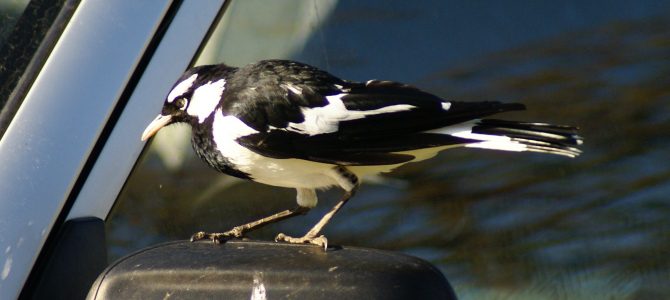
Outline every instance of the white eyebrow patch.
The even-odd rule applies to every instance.
[[[190,115],[198,117],[199,123],[202,123],[207,117],[213,113],[215,108],[221,100],[221,96],[225,88],[226,79],[221,79],[214,82],[211,81],[195,89],[189,105],[186,112]]]
[[[182,81],[175,86],[170,92],[167,97],[167,102],[171,103],[172,102],[178,97],[184,94],[191,87],[198,76],[198,74],[193,74],[193,75]]]
[[[341,98],[347,94],[338,94],[340,95],[327,96],[328,105],[322,107],[308,108],[302,108],[301,110],[304,117],[304,121],[300,123],[289,123],[287,129],[293,131],[305,134],[312,135],[330,133],[338,131],[339,127],[339,122],[365,118],[367,116],[406,111],[415,108],[415,106],[406,104],[401,104],[388,106],[372,110],[348,110],[345,106]]]

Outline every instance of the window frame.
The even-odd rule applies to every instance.
[[[188,66],[225,8],[226,0],[211,0],[194,2],[178,0],[154,1],[83,1],[78,5],[22,100],[0,143],[0,155],[6,162],[0,169],[0,188],[5,196],[0,201],[0,220],[4,220],[0,236],[0,248],[6,249],[1,294],[9,298],[30,297],[30,289],[40,277],[41,269],[49,260],[63,224],[68,220],[84,217],[97,217],[105,219],[144,146],[139,137],[147,122],[159,112],[166,91]]]

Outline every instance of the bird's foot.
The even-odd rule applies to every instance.
[[[239,227],[235,227],[230,230],[222,233],[210,233],[202,231],[196,233],[191,236],[190,241],[193,242],[201,240],[210,240],[216,244],[223,243],[233,238],[240,238],[244,237],[244,230]]]
[[[298,238],[288,236],[280,232],[275,239],[276,242],[284,242],[296,244],[311,244],[323,247],[324,250],[327,250],[328,246],[328,242],[327,238],[323,235],[315,236],[308,234],[302,237]]]

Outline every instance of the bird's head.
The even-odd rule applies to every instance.
[[[188,123],[193,126],[204,122],[208,117],[214,113],[216,107],[219,103],[226,84],[225,78],[226,70],[217,70],[217,68],[222,68],[223,65],[209,65],[196,67],[186,71],[176,83],[168,94],[164,102],[161,113],[147,126],[142,135],[141,140],[146,141],[163,127],[175,123],[183,122]]]

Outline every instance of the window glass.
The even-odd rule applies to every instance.
[[[578,1],[557,2],[439,1],[254,1],[233,1],[196,64],[221,63],[238,66],[268,58],[292,59],[315,65],[348,80],[388,79],[409,83],[447,99],[467,101],[493,100],[525,103],[529,110],[496,116],[507,119],[579,125],[586,140],[583,155],[575,159],[525,153],[508,153],[460,148],[446,151],[429,161],[406,165],[390,174],[365,179],[366,184],[324,231],[332,243],[396,250],[419,256],[436,264],[450,280],[460,298],[585,298],[595,294],[606,298],[667,297],[668,259],[670,224],[667,196],[670,192],[670,174],[667,167],[670,87],[666,80],[670,65],[670,1],[611,2],[607,5]],[[295,191],[240,180],[214,172],[192,154],[188,126],[172,126],[159,132],[132,174],[107,222],[110,253],[113,259],[153,243],[186,238],[198,230],[219,231],[295,206]],[[333,205],[342,192],[335,189],[320,193],[319,206],[308,214],[250,233],[251,238],[270,240],[279,232],[301,236]]]
[[[63,29],[68,18],[61,18],[60,22],[54,23],[59,15],[70,16],[79,1],[73,0],[5,0],[0,2],[0,138],[6,129],[19,106],[24,96]],[[52,28],[51,35],[46,34]]]
[[[29,1],[30,0],[8,0],[0,2],[0,47],[4,45],[7,38],[13,29],[19,17],[26,7]]]
[[[0,1],[0,48],[2,52],[6,52],[6,50],[12,46],[9,39],[13,31],[16,30],[16,25],[21,15],[28,4],[29,0],[11,0],[7,1]],[[4,75],[12,70],[8,70],[8,66],[4,64],[0,64],[0,74]],[[6,100],[2,97],[0,101],[0,110],[4,105]],[[0,60],[7,60],[10,58],[0,57]],[[7,96],[8,94],[3,93],[2,96]]]

